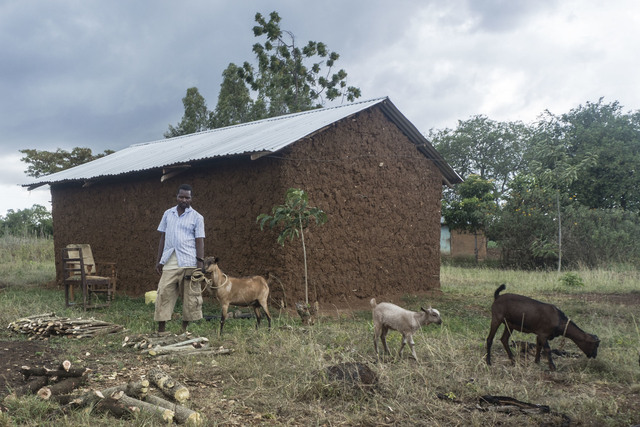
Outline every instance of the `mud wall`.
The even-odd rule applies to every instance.
[[[300,241],[287,242],[284,247],[276,244],[276,231],[261,231],[256,223],[257,216],[284,202],[284,194],[289,187],[303,188],[308,194],[311,204],[327,212],[330,222],[320,227],[312,226],[306,233],[310,301],[317,299],[322,303],[341,303],[383,296],[422,292],[439,286],[439,259],[441,176],[438,170],[379,109],[373,108],[340,122],[271,156],[252,161],[245,156],[194,163],[189,170],[165,182],[160,182],[160,171],[131,175],[123,179],[104,180],[85,188],[78,184],[53,186],[52,193],[56,262],[59,281],[61,248],[70,243],[90,243],[97,261],[115,261],[118,265],[118,289],[130,295],[139,295],[156,287],[158,277],[154,271],[159,235],[156,229],[164,210],[175,205],[177,187],[184,182],[193,186],[193,207],[205,216],[205,254],[219,256],[221,269],[229,275],[274,274],[278,279],[271,284],[273,305],[286,297],[288,303],[304,299],[304,266]]]
[[[476,238],[477,240],[478,260],[483,260],[487,258],[487,240],[485,234],[479,233],[477,236],[472,233],[457,230],[453,230],[451,233],[451,257],[475,257],[476,245]]]

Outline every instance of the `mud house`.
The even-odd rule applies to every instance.
[[[447,224],[442,219],[441,223],[440,246],[441,255],[445,257],[458,258],[475,258],[476,250],[478,251],[478,260],[483,262],[487,257],[487,239],[484,233],[480,231],[476,234],[459,230],[451,230]]]
[[[97,260],[118,262],[118,290],[134,296],[155,288],[159,277],[153,272],[159,235],[156,229],[163,211],[175,204],[176,188],[184,182],[193,185],[193,205],[206,219],[205,254],[219,256],[222,270],[233,275],[264,274],[271,272],[279,279],[271,284],[272,304],[284,299],[289,303],[302,299],[304,279],[302,249],[299,241],[287,242],[283,248],[276,241],[277,232],[260,230],[255,217],[284,202],[285,191],[292,186],[307,191],[311,204],[325,210],[330,221],[321,227],[311,227],[306,234],[310,298],[324,303],[352,301],[378,295],[414,293],[439,287],[440,249],[440,209],[442,186],[462,181],[419,131],[399,111],[387,97],[335,107],[313,110],[154,142],[135,144],[106,157],[23,184],[29,189],[48,184],[51,190],[57,275],[61,278],[61,249],[69,243],[89,243]]]

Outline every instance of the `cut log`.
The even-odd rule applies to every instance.
[[[169,409],[174,411],[175,414],[174,419],[178,424],[185,424],[193,426],[199,426],[203,424],[203,419],[199,413],[177,403],[170,402],[162,398],[151,395],[147,395],[144,400],[149,403]]]
[[[173,357],[177,356],[184,357],[182,356],[205,355],[225,355],[233,353],[231,349],[226,349],[222,348],[216,349],[206,347],[204,348],[196,349],[192,349],[189,351],[185,351],[177,353],[175,352],[170,352],[163,354],[157,356],[158,359],[164,359]]]
[[[44,400],[48,400],[51,398],[52,394],[51,390],[47,387],[45,386],[41,388],[36,392],[36,395],[40,398]]]
[[[5,398],[11,398],[20,397],[29,394],[33,394],[43,387],[47,385],[48,379],[47,377],[34,377],[29,380],[26,384],[17,388],[12,391],[14,392]]]
[[[59,403],[64,406],[61,408],[63,413],[68,413],[72,410],[83,407],[87,407],[95,404],[99,401],[105,399],[105,397],[100,391],[92,390],[88,392],[78,396],[70,396],[73,398],[69,399],[69,395],[63,395],[58,397],[54,396],[50,399]]]
[[[115,393],[122,391],[129,396],[134,397],[140,399],[144,398],[148,392],[149,388],[149,381],[145,379],[138,382],[131,382],[124,384],[108,388],[101,391],[102,394],[107,397],[111,397]]]
[[[170,375],[158,368],[154,368],[149,371],[148,376],[150,382],[159,388],[160,391],[167,396],[172,398],[178,402],[183,403],[189,399],[189,390],[182,384],[172,379]]]
[[[52,395],[60,395],[67,394],[86,382],[87,378],[85,375],[80,377],[72,377],[64,379],[54,384],[47,386],[43,387],[37,391],[37,395],[44,400],[49,400]]]
[[[117,401],[129,408],[134,407],[139,408],[140,410],[161,416],[163,420],[170,424],[173,421],[175,413],[172,410],[162,407],[143,401],[134,398],[126,395],[122,395]]]
[[[55,370],[51,370],[44,367],[35,368],[31,368],[27,366],[21,366],[20,371],[26,380],[32,376],[38,376],[55,377],[62,378],[75,377],[79,377],[84,375],[91,370],[88,368],[81,368],[81,367],[65,370],[64,368]]]
[[[182,354],[186,352],[190,352],[194,350],[198,350],[207,347],[203,347],[197,348],[190,345],[184,346],[166,346],[162,347],[158,346],[154,348],[147,351],[150,356],[156,356],[171,353],[180,353]]]
[[[207,343],[210,341],[205,337],[199,337],[191,339],[190,339],[172,344],[165,345],[164,347],[167,348],[173,348],[185,346],[193,346],[193,344],[202,343]]]
[[[112,398],[99,399],[94,406],[94,410],[98,412],[110,413],[112,415],[118,418],[127,419],[131,418],[137,411],[137,407],[134,407],[135,409],[126,405],[121,399],[117,400]]]

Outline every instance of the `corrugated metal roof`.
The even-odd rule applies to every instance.
[[[268,152],[275,152],[338,121],[379,104],[389,118],[397,124],[428,158],[433,159],[443,173],[444,179],[450,183],[462,182],[460,178],[436,151],[427,140],[397,109],[388,98],[384,97],[335,107],[312,110],[228,127],[210,130],[188,135],[133,145],[102,158],[59,172],[38,178],[24,186],[31,189],[42,185],[73,181],[87,181],[102,177],[113,176],[189,163],[195,161],[235,155]]]

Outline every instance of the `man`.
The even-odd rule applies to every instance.
[[[161,233],[157,257],[156,272],[161,275],[158,287],[155,308],[154,321],[158,321],[158,332],[165,332],[166,321],[170,320],[178,297],[182,297],[183,318],[182,329],[184,333],[190,321],[195,321],[202,318],[202,298],[200,286],[191,286],[190,277],[192,272],[197,268],[202,268],[202,262],[196,259],[204,259],[204,218],[198,212],[191,208],[192,194],[191,186],[184,184],[179,187],[177,195],[177,205],[165,211],[157,230]]]

